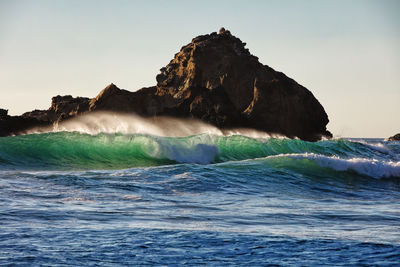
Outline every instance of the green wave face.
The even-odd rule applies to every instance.
[[[232,136],[220,136],[205,134],[183,137],[165,137],[137,134],[130,135],[116,134],[100,134],[96,135],[82,134],[75,132],[57,132],[0,138],[0,167],[5,168],[21,167],[30,168],[69,169],[117,169],[135,167],[155,166],[178,163],[194,163],[203,164],[259,158],[283,154],[313,153],[329,156],[370,156],[374,149],[360,143],[343,140],[322,141],[314,143],[290,139],[256,139],[238,135]]]
[[[144,136],[107,135],[103,134],[95,136],[84,134],[63,132],[61,133],[54,133],[36,134],[21,136],[2,138],[0,140],[0,164],[5,165],[40,167],[91,169],[115,169],[140,166],[152,166],[166,164],[170,163],[169,159],[153,156],[151,152],[156,149],[157,143],[154,139]]]

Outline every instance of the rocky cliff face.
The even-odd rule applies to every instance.
[[[108,86],[96,97],[92,99],[84,98],[74,98],[70,96],[58,96],[53,98],[51,108],[46,111],[36,111],[25,113],[22,117],[35,119],[43,123],[52,123],[72,117],[82,113],[103,110],[134,112],[143,116],[154,116],[165,115],[179,117],[194,117],[222,128],[246,127],[303,139],[312,141],[319,140],[322,136],[331,137],[330,132],[326,128],[329,119],[322,106],[311,92],[282,73],[260,63],[257,57],[251,55],[243,42],[228,31],[222,28],[218,33],[213,33],[196,37],[188,44],[181,48],[167,66],[162,68],[156,78],[157,86],[142,89],[136,92],[120,89],[112,83]]]
[[[156,115],[157,107],[161,105],[158,101],[158,97],[155,95],[156,87],[143,88],[135,92],[131,92],[123,89],[120,89],[112,83],[101,91],[98,96],[90,100],[89,105],[89,111],[104,110],[114,111],[131,112],[144,116],[149,116]]]
[[[325,128],[329,120],[322,106],[309,90],[295,82],[284,74],[260,63],[257,57],[251,55],[243,42],[228,31],[222,28],[219,33],[213,33],[196,37],[187,45],[180,50],[166,67],[161,69],[161,73],[157,77],[157,95],[165,97],[164,108],[160,113],[168,113],[173,115],[184,114],[199,118],[220,127],[249,127],[269,132],[278,133],[307,140],[317,140],[324,136],[332,136]]]

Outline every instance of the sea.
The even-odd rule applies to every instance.
[[[47,129],[35,129],[23,135],[0,138],[0,266],[7,266],[242,266],[250,264],[254,266],[400,266],[400,142],[391,142],[378,138],[337,138],[312,142],[286,138],[246,129],[223,131],[200,122],[171,119],[145,119],[129,115],[102,114],[86,117]]]

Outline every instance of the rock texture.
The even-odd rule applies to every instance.
[[[23,115],[21,116],[10,116],[7,114],[3,114],[0,118],[0,136],[6,136],[19,134],[23,133],[28,129],[34,127],[41,126],[45,126],[49,125],[49,121],[43,121],[38,119],[33,116],[32,117]],[[31,113],[35,113],[36,116],[36,111],[32,111]]]
[[[140,115],[145,116],[149,116],[156,115],[156,106],[160,105],[158,97],[155,95],[156,87],[143,88],[135,92],[131,92],[123,89],[120,89],[112,83],[101,91],[98,96],[90,100],[89,105],[89,111],[104,110],[115,111],[130,112],[134,112]]]
[[[400,141],[400,133],[398,134],[397,134],[393,136],[388,138],[388,141]]]
[[[219,34],[213,33],[196,37],[188,45],[184,46],[171,62],[165,67],[157,77],[157,95],[167,97],[166,108],[180,110],[171,114],[189,114],[221,127],[250,127],[265,131],[278,133],[307,140],[318,140],[322,135],[331,136],[326,129],[328,117],[320,103],[314,97],[311,92],[282,73],[260,63],[257,57],[250,54],[241,40],[231,35],[229,31],[221,29]]]
[[[0,109],[0,119],[5,118],[8,116],[8,110],[2,109]]]
[[[129,112],[134,112],[143,116],[154,116],[165,115],[177,117],[194,117],[222,128],[232,128],[241,127],[252,128],[272,133],[277,133],[292,137],[298,137],[305,140],[314,141],[319,140],[322,136],[331,137],[331,133],[326,128],[328,117],[322,106],[310,91],[282,73],[262,64],[245,48],[245,44],[222,27],[218,33],[214,33],[198,36],[180,50],[156,78],[157,86],[145,88],[135,92],[120,89],[112,83],[103,89],[98,96],[92,99],[68,96],[57,96],[53,98],[50,109],[46,111],[35,111],[23,114],[21,118],[36,120],[42,124],[56,123],[83,113],[99,110],[107,110]],[[0,119],[0,128],[4,123],[5,119]],[[0,132],[7,136],[7,130]]]

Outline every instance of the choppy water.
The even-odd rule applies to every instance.
[[[391,266],[400,264],[400,143],[374,139],[347,139],[329,140],[312,143],[296,140],[269,138],[254,138],[238,135],[226,136],[211,134],[203,134],[184,137],[164,137],[147,134],[123,134],[101,133],[93,135],[74,132],[57,132],[0,138],[0,265],[90,266],[207,264],[216,266],[253,264],[257,265],[364,265]]]

